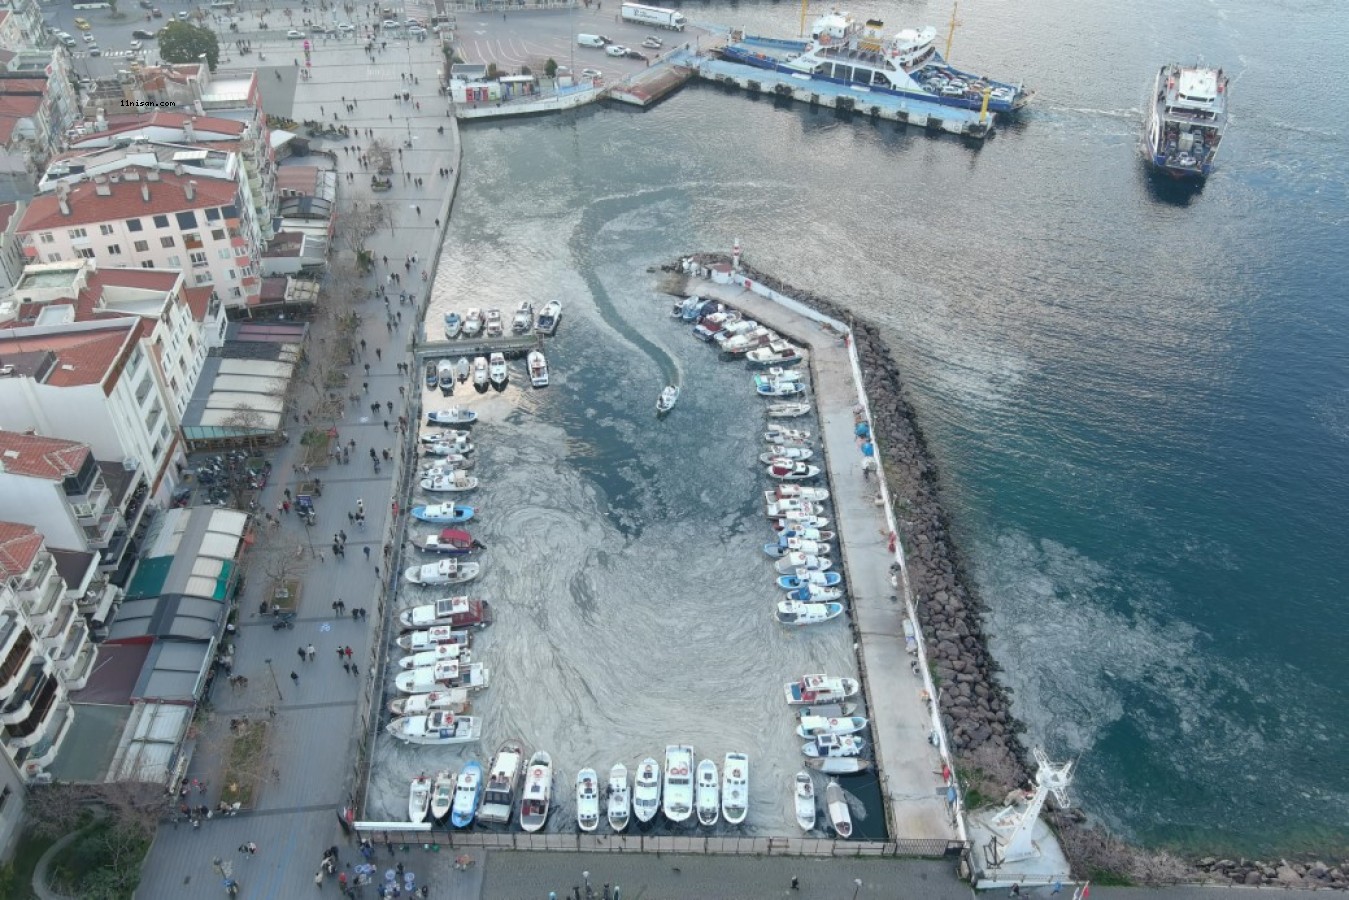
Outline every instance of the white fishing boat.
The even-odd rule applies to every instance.
[[[766,472],[770,478],[780,481],[794,481],[809,480],[819,477],[821,473],[820,467],[803,463],[784,460],[774,460],[766,466]]]
[[[455,661],[466,664],[471,661],[471,652],[466,648],[456,644],[443,644],[399,658],[397,662],[399,670],[408,670],[426,666],[433,666],[438,662]]]
[[[778,497],[775,491],[766,491],[764,495],[766,500],[765,513],[768,518],[777,518],[786,516],[793,513],[805,515],[818,515],[823,513],[825,509],[821,502],[797,497]]]
[[[482,767],[477,761],[469,761],[457,779],[453,799],[451,821],[452,826],[458,828],[466,827],[472,823],[482,792]]]
[[[529,352],[527,356],[527,366],[532,386],[537,389],[548,386],[550,380],[547,362],[544,354],[537,349]]]
[[[812,438],[812,432],[807,429],[798,429],[775,423],[767,423],[764,435],[765,443],[772,443],[784,441],[809,442]]]
[[[753,383],[758,387],[782,384],[804,384],[806,380],[804,373],[793,369],[770,368],[766,371],[752,376]]]
[[[475,507],[445,503],[414,506],[409,510],[410,514],[418,520],[434,524],[461,524],[467,522],[475,516]]]
[[[546,335],[553,335],[558,327],[562,313],[561,301],[553,300],[547,303],[539,313],[536,326],[537,331]]]
[[[443,444],[471,446],[472,435],[470,431],[450,428],[443,430],[429,431],[418,435],[418,444],[422,446],[442,445]]]
[[[452,364],[447,360],[441,360],[437,365],[437,382],[442,391],[448,393],[452,393],[455,384],[454,377],[454,369]]]
[[[794,781],[794,799],[795,815],[798,826],[805,832],[811,831],[815,826],[817,813],[814,782],[809,772],[801,771],[796,774]]]
[[[808,402],[793,402],[774,402],[765,408],[765,414],[770,418],[795,418],[810,414],[812,405]]]
[[[551,795],[553,784],[552,762],[549,754],[540,750],[533,754],[527,767],[521,802],[520,819],[521,828],[526,832],[537,832],[544,826],[550,809]]]
[[[411,744],[435,746],[449,746],[479,741],[481,734],[481,724],[479,719],[467,716],[458,716],[447,711],[437,710],[424,715],[405,716],[393,719],[387,728],[388,733],[395,738]]]
[[[766,366],[779,367],[795,365],[801,361],[803,357],[799,349],[786,340],[779,340],[749,351],[746,355],[747,362],[753,366]]]
[[[438,643],[458,643],[451,637],[447,640],[441,640],[448,635],[443,629],[466,628],[472,627],[483,628],[492,623],[493,615],[490,603],[484,600],[463,595],[439,599],[429,604],[421,604],[399,612],[399,625],[405,629],[427,629],[427,638]]]
[[[765,543],[762,547],[766,555],[775,558],[781,558],[794,553],[803,553],[807,555],[822,556],[832,555],[832,548],[829,544],[796,537],[788,537],[784,535],[779,536],[777,541]]]
[[[434,410],[427,413],[428,424],[434,425],[457,426],[466,426],[476,422],[478,418],[478,412],[458,407],[451,407],[443,410]]]
[[[784,529],[778,533],[780,537],[790,539],[795,538],[822,543],[834,541],[838,536],[835,531],[805,526]]]
[[[598,776],[594,769],[586,768],[579,771],[576,780],[576,802],[578,827],[584,832],[592,832],[597,829],[600,818]]]
[[[662,810],[666,818],[673,824],[684,823],[693,812],[693,799],[694,759],[693,748],[688,745],[669,745],[666,749],[663,787],[662,791],[663,797]]]
[[[481,481],[475,476],[470,476],[463,470],[457,469],[448,475],[443,475],[422,479],[419,484],[421,489],[429,493],[444,493],[467,492],[476,489]]]
[[[730,340],[735,337],[748,334],[760,327],[758,322],[751,319],[740,318],[728,324],[712,337],[713,342],[723,347]]]
[[[455,773],[448,770],[444,770],[436,774],[433,784],[429,809],[431,820],[436,823],[443,823],[451,811],[454,793]]]
[[[429,553],[453,556],[464,556],[487,548],[463,529],[445,528],[438,533],[415,538],[410,541],[419,550]]]
[[[463,320],[461,331],[462,336],[466,338],[471,338],[476,336],[481,333],[484,323],[482,314],[480,309],[476,308],[469,308]]]
[[[424,715],[434,711],[446,711],[457,715],[466,714],[470,711],[471,705],[468,700],[468,692],[463,689],[448,689],[439,691],[395,697],[389,702],[388,707],[391,713],[396,716]]]
[[[645,828],[651,824],[661,806],[661,785],[659,763],[653,758],[648,757],[641,762],[634,780],[633,799],[633,815],[640,827]]]
[[[425,455],[437,460],[426,469],[434,468],[448,474],[452,473],[455,468],[469,469],[471,465],[465,452],[472,452],[475,448],[471,443],[451,442],[424,444],[422,448]]]
[[[860,691],[860,685],[855,679],[843,677],[834,677],[821,674],[809,674],[796,681],[787,683],[784,688],[786,698],[788,705],[806,705],[839,702],[855,696]]]
[[[476,814],[478,822],[489,824],[507,824],[513,814],[516,796],[524,769],[525,757],[524,744],[518,740],[510,739],[503,743],[496,753],[487,777],[483,797]]]
[[[733,335],[721,342],[721,353],[730,357],[742,356],[753,350],[766,346],[778,338],[776,333],[764,326],[757,326],[749,331]]]
[[[400,672],[395,676],[395,686],[401,692],[407,694],[421,694],[449,689],[482,690],[489,685],[490,672],[481,664],[462,665],[455,661],[439,663],[430,667],[422,667]]]
[[[808,584],[785,593],[785,602],[789,603],[796,602],[813,605],[824,604],[841,603],[844,597],[844,590]]]
[[[404,579],[413,584],[432,586],[462,584],[477,578],[481,568],[480,563],[467,561],[457,558],[451,558],[421,565],[414,565],[404,571]]]
[[[503,336],[504,332],[504,327],[501,313],[498,308],[489,308],[486,313],[485,320],[485,336],[489,338],[498,338]]]
[[[620,763],[612,767],[608,782],[606,812],[610,827],[616,832],[624,831],[630,819],[630,793],[626,767]]]
[[[728,824],[737,825],[742,824],[747,816],[749,795],[749,761],[745,753],[726,753],[723,765],[723,778],[721,795],[722,815]]]
[[[462,383],[467,381],[470,374],[470,363],[467,357],[460,357],[455,365],[455,373],[458,382]]]
[[[830,518],[814,513],[794,512],[787,512],[771,519],[772,528],[776,531],[794,530],[802,528],[809,528],[822,529],[830,524]]]
[[[534,322],[534,311],[531,301],[525,300],[520,303],[512,319],[511,333],[518,335],[526,333],[532,329]]]
[[[437,458],[423,466],[420,473],[422,479],[451,478],[456,471],[467,473],[477,465],[472,459],[460,453],[451,453],[447,456]],[[468,445],[468,449],[472,449],[472,445]]]
[[[853,827],[849,807],[843,790],[837,782],[831,781],[825,791],[826,804],[831,824],[838,837],[845,839],[850,838],[853,832]]]
[[[489,384],[489,370],[487,358],[482,356],[477,356],[473,362],[473,367],[472,378],[475,389],[481,392],[485,392]]]
[[[489,364],[489,382],[498,390],[502,390],[507,385],[509,378],[509,367],[502,352],[493,352],[490,357]]]
[[[420,775],[411,780],[408,804],[409,821],[413,823],[419,823],[424,822],[429,811],[430,798],[432,786],[432,781],[427,775]]]
[[[796,729],[797,735],[803,738],[813,738],[820,735],[848,735],[857,733],[865,729],[868,725],[868,721],[865,717],[859,716],[827,717],[813,716],[799,717],[799,723]]]
[[[829,558],[805,554],[798,552],[791,552],[777,561],[774,566],[779,574],[790,574],[800,577],[803,572],[826,571],[832,568],[833,562]]]
[[[870,770],[873,765],[870,761],[852,757],[843,758],[818,758],[805,760],[807,767],[825,774],[834,775],[848,775],[862,773]]]
[[[667,385],[662,391],[656,403],[656,412],[658,416],[663,416],[669,413],[673,409],[679,398],[680,390],[677,386],[671,385]]]
[[[800,626],[819,624],[829,621],[840,616],[844,610],[844,604],[837,602],[804,602],[797,600],[779,601],[774,618],[781,624]]]
[[[758,396],[773,398],[790,397],[804,394],[805,388],[803,384],[795,382],[773,380],[773,381],[755,386]]]
[[[458,338],[462,332],[464,319],[457,312],[451,311],[444,314],[443,320],[445,337],[450,340]]]
[[[761,463],[772,464],[780,460],[791,461],[806,461],[813,457],[813,450],[805,447],[793,446],[778,444],[769,447],[767,451],[759,456]]]
[[[816,736],[810,741],[802,745],[802,753],[808,757],[814,758],[857,757],[866,749],[867,744],[865,740],[852,735],[821,734]]]
[[[818,716],[829,717],[848,716],[853,715],[858,707],[856,703],[824,703],[797,707],[795,711],[798,722],[805,717]]]
[[[699,824],[706,827],[711,827],[717,824],[720,812],[719,791],[719,781],[716,763],[709,759],[704,759],[699,762],[696,772],[696,811]]]

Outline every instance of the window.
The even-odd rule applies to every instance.
[[[200,268],[208,265],[208,261],[206,253],[202,251],[194,251],[190,253],[190,258],[193,268]]]
[[[107,246],[107,252],[111,255],[120,255],[122,252],[121,248],[119,244],[113,244]]]
[[[190,232],[183,235],[184,246],[190,249],[199,249],[203,246],[199,232]]]
[[[126,226],[129,231],[135,232],[139,232],[143,230],[142,222],[138,219],[132,219],[126,220]]]
[[[85,228],[73,228],[68,230],[68,235],[73,240],[84,239],[88,236]]]
[[[157,215],[153,217],[154,225],[158,228],[165,228],[169,227],[169,221],[167,216],[163,215]]]
[[[140,267],[150,269],[155,268],[155,264],[153,260],[146,260],[141,262]]]
[[[221,217],[221,211],[217,208],[209,208],[205,210],[205,217],[207,221],[218,221]]]
[[[170,381],[170,385],[171,393],[176,396],[178,392],[178,385],[176,377],[171,377]]]
[[[237,280],[238,277],[236,269],[230,268],[228,272],[230,280]]]
[[[161,237],[161,248],[173,248],[175,245],[175,238],[172,236]]]
[[[51,263],[60,262],[62,261],[62,256],[58,253],[52,253],[47,256],[47,262]]]
[[[181,261],[180,257],[176,255],[171,255],[173,256],[168,257],[168,266],[176,268],[181,267]]]
[[[187,343],[190,351],[195,353],[196,349],[195,339],[189,334],[187,338]]]
[[[218,257],[222,260],[228,260],[233,256],[229,247],[218,249]]]
[[[237,206],[233,204],[231,204],[222,208],[224,215],[228,218],[239,218],[239,210]]]
[[[91,248],[85,247],[76,248],[76,255],[81,258],[87,259],[91,259],[95,257],[95,253]]]
[[[194,211],[188,210],[189,211],[180,212],[176,214],[177,223],[180,228],[195,228],[197,225],[197,219]]]
[[[41,243],[48,244],[54,243],[54,236],[52,232],[42,232],[39,236]]]
[[[212,281],[212,275],[208,272],[197,272],[194,277],[194,283],[198,285],[207,284]]]
[[[147,252],[149,248],[148,241],[140,240],[134,241],[134,250],[139,253]]]
[[[152,449],[152,458],[157,459],[162,451],[163,449],[163,441],[157,441]]]
[[[106,236],[112,235],[114,232],[114,227],[110,224],[105,223],[100,225],[100,231],[101,235]]]
[[[225,229],[211,229],[211,235],[213,240],[220,241],[224,240],[226,237],[226,233]]]
[[[230,287],[230,297],[233,299],[238,299],[242,297],[242,293],[240,288],[236,287]]]

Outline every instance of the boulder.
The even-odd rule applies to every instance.
[[[1263,880],[1263,876],[1259,870],[1253,869],[1246,872],[1241,883],[1248,885],[1256,885],[1261,884]]]

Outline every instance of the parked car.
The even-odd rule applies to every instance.
[[[325,26],[318,24],[313,24],[310,29],[311,33],[316,34],[324,34],[327,30]]]
[[[66,47],[72,47],[76,46],[76,41],[69,33],[62,32],[57,35],[59,41]]]
[[[337,25],[337,30],[344,33],[348,33],[355,30],[353,25],[349,23],[344,22]]]
[[[604,76],[601,70],[594,68],[584,68],[581,74],[584,78],[591,79],[600,79]]]
[[[427,34],[427,30],[419,25],[412,25],[406,29],[408,36],[419,37]]]
[[[651,49],[659,49],[663,47],[663,43],[660,39],[653,36],[650,36],[643,40],[642,45],[643,47]]]
[[[184,10],[180,10],[177,14],[177,18],[181,21],[187,21],[190,14]]]
[[[138,4],[141,9],[149,10],[153,8],[153,4],[148,0],[138,0]]]
[[[381,26],[383,31],[396,31],[401,27],[400,23],[396,20],[391,19],[387,19],[383,21]]]
[[[627,49],[624,55],[628,58],[646,60],[647,58],[644,54],[637,50],[633,49]]]
[[[605,47],[606,54],[612,57],[623,57],[627,55],[629,49],[621,45],[615,44],[611,44]]]
[[[290,29],[285,36],[289,39],[294,40],[302,39],[304,35],[301,31],[294,29]]]

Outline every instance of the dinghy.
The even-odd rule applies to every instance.
[[[808,586],[829,587],[835,587],[841,583],[842,577],[838,572],[808,572],[803,578],[795,575],[782,575],[777,580],[777,585],[784,590],[795,590],[799,588]]]
[[[689,818],[693,810],[694,753],[691,745],[670,745],[666,748],[664,773],[662,810],[667,819],[674,824],[681,824]]]
[[[483,796],[476,815],[479,823],[496,824],[507,824],[513,813],[515,798],[524,768],[524,746],[519,740],[511,739],[503,743],[497,752],[488,774]]]
[[[467,357],[460,357],[456,363],[455,368],[456,379],[459,383],[463,383],[468,380],[471,366]]]
[[[432,822],[443,823],[450,813],[454,794],[455,774],[448,770],[443,770],[436,775],[433,785],[429,809]]]
[[[434,603],[415,606],[399,613],[399,624],[404,629],[428,629],[428,637],[439,643],[453,642],[453,638],[447,638],[440,628],[454,628],[485,627],[494,621],[489,601],[462,595],[438,599]]]
[[[794,481],[811,480],[820,476],[821,472],[820,467],[787,460],[775,459],[768,464],[766,471],[769,477],[781,481]]]
[[[442,391],[446,393],[452,393],[454,388],[454,372],[453,365],[447,360],[441,360],[437,366],[437,382]]]
[[[456,312],[452,311],[444,314],[443,320],[445,337],[451,341],[459,337],[462,331],[464,319]]]
[[[771,418],[794,418],[806,415],[811,412],[811,404],[807,402],[779,402],[768,405],[765,410],[766,415]]]
[[[473,373],[472,377],[474,386],[477,391],[482,393],[487,390],[489,382],[489,372],[488,363],[486,357],[479,356],[474,359],[473,364]]]
[[[835,703],[831,704],[816,704],[796,708],[797,720],[810,716],[822,716],[826,717],[851,716],[856,710],[859,704],[853,703]]]
[[[489,308],[486,313],[485,320],[485,336],[489,338],[498,338],[504,336],[504,327],[501,313],[499,309],[495,308]]]
[[[413,506],[409,512],[415,519],[434,524],[461,524],[467,522],[475,516],[475,507],[447,503]]]
[[[808,705],[843,701],[856,695],[860,689],[859,683],[854,679],[843,677],[834,677],[821,674],[804,675],[800,680],[787,683],[784,687],[787,704],[792,705]]]
[[[801,771],[796,774],[794,781],[795,786],[794,795],[795,815],[798,826],[806,833],[814,829],[817,814],[814,782],[809,772]]]
[[[430,796],[432,784],[431,779],[423,774],[414,778],[411,782],[408,805],[409,821],[413,823],[421,823],[425,820],[429,810]]]
[[[796,729],[797,735],[803,738],[812,738],[823,734],[844,735],[854,734],[863,730],[868,726],[868,720],[862,716],[830,717],[804,716],[799,718],[799,723]]]
[[[469,476],[462,470],[455,469],[448,475],[443,475],[422,479],[419,484],[422,490],[430,493],[461,492],[466,492],[474,490],[479,486],[480,482],[476,476]]]
[[[659,765],[655,759],[648,757],[639,765],[634,783],[633,800],[633,814],[639,826],[644,829],[650,825],[661,806],[660,774]]]
[[[447,711],[437,710],[424,715],[405,716],[393,719],[387,728],[388,733],[395,738],[411,744],[430,746],[448,746],[476,742],[481,734],[480,720],[473,717],[455,715]]]
[[[434,425],[457,426],[466,426],[476,422],[478,418],[478,412],[457,407],[451,407],[447,409],[430,411],[427,415],[428,424]]]
[[[542,388],[548,386],[550,380],[547,362],[544,354],[537,349],[529,352],[527,356],[527,366],[532,386],[536,388]]]
[[[467,827],[473,820],[482,792],[482,767],[477,761],[470,761],[465,766],[457,780],[453,799],[451,825],[457,828]]]
[[[586,768],[577,773],[576,785],[577,823],[582,832],[592,832],[596,830],[600,819],[598,777],[594,769]]]
[[[413,584],[428,585],[450,585],[466,583],[478,577],[481,568],[479,563],[460,560],[461,559],[444,559],[431,563],[407,568],[404,573],[404,579]]]
[[[472,338],[481,333],[483,326],[483,318],[480,309],[476,308],[469,308],[463,320],[461,327],[461,333],[464,338]]]
[[[491,354],[489,365],[489,380],[492,386],[499,391],[505,388],[509,379],[509,369],[503,353],[495,352]]]
[[[705,759],[699,762],[697,769],[696,798],[696,808],[699,824],[706,827],[716,826],[719,816],[719,780],[715,762],[709,759]]]
[[[801,626],[818,624],[829,621],[840,616],[844,610],[843,604],[838,602],[819,603],[803,602],[796,600],[778,602],[775,617],[780,624]]]
[[[562,313],[562,304],[556,300],[551,300],[543,307],[538,316],[536,330],[540,333],[550,336],[554,334],[559,324]]]
[[[868,744],[865,740],[852,735],[821,734],[816,736],[810,741],[802,745],[802,753],[808,757],[813,758],[855,757],[860,755],[865,749]]]
[[[832,780],[827,787],[825,795],[827,808],[832,827],[840,838],[847,839],[851,837],[853,830],[849,807],[842,788]]]
[[[551,758],[549,754],[541,750],[533,754],[527,767],[520,811],[520,822],[522,830],[530,833],[539,831],[545,824],[550,808],[551,794],[553,778]]]
[[[844,593],[841,589],[810,585],[806,585],[785,593],[785,602],[791,603],[816,604],[828,604],[842,601]]]
[[[748,778],[749,774],[748,757],[742,753],[729,753],[724,757],[722,792],[721,791],[722,816],[728,824],[737,825],[744,823],[748,809]]]
[[[450,689],[448,690],[394,697],[388,704],[389,711],[396,716],[426,715],[430,712],[440,710],[459,715],[466,714],[470,711],[471,705],[468,700],[468,692],[463,689]]]
[[[622,764],[617,764],[611,768],[607,791],[607,817],[611,828],[616,832],[624,832],[630,817],[630,794],[626,767]]]
[[[796,382],[773,380],[756,385],[756,392],[760,397],[777,398],[797,396],[805,393],[805,388],[803,384]]]
[[[813,450],[801,447],[794,447],[778,444],[770,447],[767,452],[760,454],[759,458],[761,463],[772,464],[780,460],[792,461],[796,462],[810,460],[813,456]]]
[[[857,758],[818,758],[805,760],[807,767],[825,774],[836,775],[844,775],[857,774],[870,770],[873,764],[869,761]]]
[[[524,334],[533,328],[534,321],[534,311],[531,301],[525,300],[520,303],[513,317],[511,329],[513,334],[519,335]]]
[[[656,410],[657,416],[663,416],[669,413],[674,407],[679,397],[680,390],[677,386],[671,385],[667,385],[662,391],[656,403]]]
[[[824,571],[832,569],[832,561],[827,558],[796,552],[791,552],[777,561],[775,567],[779,574],[793,574],[799,577],[805,572]]]

